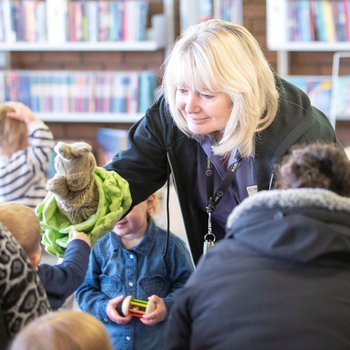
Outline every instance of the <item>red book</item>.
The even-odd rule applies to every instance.
[[[311,0],[309,2],[309,7],[310,25],[310,39],[311,41],[315,41],[316,40],[315,29],[315,22],[314,15],[315,17],[314,6],[314,2],[315,1]]]
[[[345,22],[346,40],[349,41],[350,39],[350,19],[349,8],[350,10],[349,4],[349,0],[343,0],[344,6]]]

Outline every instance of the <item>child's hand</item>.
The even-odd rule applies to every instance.
[[[91,246],[91,242],[89,236],[83,232],[73,231],[71,232],[72,240],[79,239],[85,241],[89,246],[90,248]]]
[[[155,305],[155,310],[152,312],[148,314],[143,315],[140,319],[140,321],[144,324],[148,326],[152,326],[162,321],[166,318],[167,312],[166,306],[162,298],[159,297],[155,295],[153,295],[148,298],[148,300],[152,301]]]
[[[132,315],[130,313],[129,315],[124,317],[119,314],[117,310],[117,305],[122,302],[125,297],[125,296],[122,295],[110,300],[107,305],[106,311],[107,315],[107,316],[111,321],[116,323],[119,324],[127,324],[132,319]]]
[[[38,118],[27,106],[22,103],[18,102],[11,101],[9,102],[5,102],[5,105],[10,107],[14,109],[14,112],[9,112],[6,114],[6,118],[7,117],[15,119],[20,120],[26,123],[27,125],[33,122],[38,120]]]

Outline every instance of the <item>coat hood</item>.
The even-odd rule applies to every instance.
[[[282,190],[262,191],[247,199],[234,209],[227,221],[226,238],[234,238],[236,242],[264,255],[290,260],[296,262],[307,262],[336,253],[350,261],[350,198],[342,197],[330,191],[321,189],[290,189]]]

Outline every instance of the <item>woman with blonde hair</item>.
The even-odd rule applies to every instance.
[[[272,185],[274,164],[296,143],[309,143],[315,141],[336,142],[335,133],[328,119],[322,112],[311,106],[309,98],[301,90],[274,74],[254,37],[242,26],[221,20],[210,20],[190,27],[180,36],[166,61],[161,96],[146,112],[145,116],[132,127],[129,133],[129,148],[116,155],[106,168],[117,172],[129,182],[134,206],[143,201],[152,193],[162,187],[171,174],[177,191],[187,235],[194,261],[197,262],[202,253],[224,236],[226,220],[232,209],[248,196],[258,191],[267,189]]]
[[[12,350],[46,350],[48,349],[55,350],[112,350],[108,334],[102,323],[92,316],[86,313],[78,311],[57,311],[38,318],[27,325],[15,338],[10,348]]]

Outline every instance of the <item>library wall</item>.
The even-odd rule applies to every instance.
[[[11,68],[16,69],[43,70],[116,70],[151,69],[159,72],[164,59],[164,50],[152,52],[11,52]],[[272,67],[276,69],[276,53],[268,50],[266,42],[266,5],[264,0],[243,0],[243,23],[255,36],[262,47],[265,54]],[[295,52],[290,54],[290,75],[331,75],[332,53],[326,52]],[[84,139],[96,147],[96,133],[99,127],[128,128],[131,124],[91,123],[56,123],[48,123],[54,133],[56,139]],[[350,145],[350,122],[337,122],[337,132],[342,142],[346,145]],[[150,0],[150,13],[162,13],[162,0]],[[178,14],[175,19],[176,27],[176,33],[179,33],[179,19]]]
[[[272,67],[276,70],[276,63],[277,59],[276,52],[272,52],[267,49],[266,36],[266,5],[265,1],[257,0],[243,0],[243,23],[253,34],[257,39],[263,49],[266,56]],[[332,64],[333,52],[289,52],[289,58],[290,64],[289,69],[290,75],[331,75],[332,71]],[[336,126],[336,131],[339,138],[343,144],[347,146],[350,145],[350,121],[337,121]]]
[[[133,52],[111,51],[102,52],[80,51],[73,52],[69,51],[47,52],[20,52],[12,51],[10,58],[10,65],[11,69],[32,70],[60,70],[83,71],[116,71],[151,70],[160,73],[161,66],[164,60],[164,50],[161,49],[156,51]],[[56,140],[62,139],[71,141],[74,140],[84,140],[90,143],[96,151],[98,147],[96,137],[97,131],[102,127],[111,128],[128,129],[131,124],[125,123],[100,123],[96,122],[88,123],[84,123],[46,122],[53,132]],[[152,15],[163,12],[163,0],[149,0],[149,22]],[[150,27],[150,22],[147,26]]]

